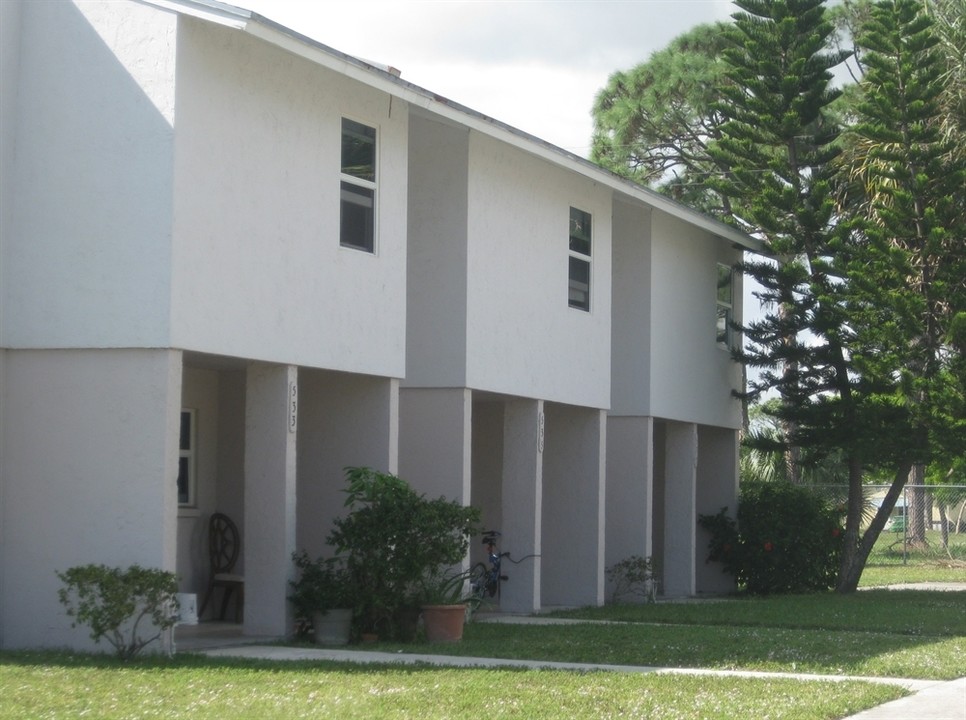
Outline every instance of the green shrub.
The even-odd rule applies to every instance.
[[[395,632],[400,610],[417,602],[422,588],[464,560],[468,549],[469,537],[478,532],[479,510],[444,498],[430,499],[415,492],[403,479],[367,468],[347,468],[347,516],[336,519],[327,541],[343,559],[357,593],[354,621],[357,632],[379,632],[391,637]]]
[[[295,610],[297,629],[309,626],[315,613],[325,613],[333,609],[350,609],[355,606],[357,594],[354,588],[351,575],[340,558],[318,558],[313,560],[304,549],[292,554],[293,563],[298,571],[298,580],[288,582],[292,592],[288,598]]]
[[[625,598],[629,598],[631,602],[640,601],[655,603],[659,576],[651,557],[644,557],[637,555],[633,555],[605,569],[606,576],[613,586],[612,602],[616,604]]]
[[[826,590],[834,586],[842,547],[841,510],[830,506],[821,498],[807,489],[784,482],[750,483],[742,487],[737,514],[737,522],[729,516],[725,507],[717,515],[699,515],[699,524],[711,534],[708,560],[723,563],[725,571],[736,577],[738,585],[753,594],[793,593]]]
[[[58,590],[58,597],[68,616],[73,618],[72,627],[82,624],[91,627],[91,637],[96,644],[105,636],[121,660],[130,660],[146,646],[176,624],[178,620],[177,580],[175,574],[157,569],[147,569],[134,565],[124,570],[103,565],[90,564],[83,566],[76,566],[56,575],[66,586]],[[150,621],[149,631],[155,631],[150,637],[142,638],[139,634],[140,623],[146,619]]]

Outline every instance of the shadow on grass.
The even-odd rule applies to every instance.
[[[463,647],[458,650],[445,649],[440,652],[520,659],[543,658],[567,662],[587,662],[605,664],[670,667],[701,667],[717,669],[749,669],[776,672],[799,672],[836,675],[861,675],[931,679],[951,679],[959,676],[966,665],[966,638],[943,639],[863,632],[738,627],[642,625],[578,626],[563,632],[552,626],[534,626],[526,627],[490,625],[468,629]],[[439,652],[428,646],[415,651]]]
[[[662,603],[647,605],[624,605],[590,608],[554,613],[555,617],[632,622],[785,628],[790,629],[857,630],[900,635],[966,636],[966,592],[951,592],[908,590],[865,590],[845,596],[834,592],[803,595],[762,597],[737,596],[712,602]]]
[[[147,654],[126,662],[106,653],[88,653],[65,650],[11,650],[0,652],[0,665],[25,667],[104,670],[160,671],[202,669],[244,669],[252,671],[278,672],[319,671],[321,667],[328,671],[352,674],[365,674],[383,671],[401,672],[406,674],[424,672],[430,670],[438,671],[440,667],[425,663],[414,664],[384,663],[363,663],[322,660],[267,660],[251,658],[212,657],[197,653],[180,653],[170,658],[155,654]],[[499,668],[512,672],[525,672],[524,668]]]

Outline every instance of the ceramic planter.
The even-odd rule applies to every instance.
[[[318,612],[313,614],[313,624],[315,643],[322,645],[344,645],[349,642],[351,625],[353,613],[352,609],[331,609],[324,613]]]
[[[438,643],[457,642],[461,640],[466,616],[466,605],[461,603],[456,605],[426,605],[422,607],[422,614],[427,640],[432,643]]]

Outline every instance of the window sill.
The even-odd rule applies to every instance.
[[[200,517],[201,513],[198,508],[194,507],[179,506],[178,511],[178,518],[196,518]]]

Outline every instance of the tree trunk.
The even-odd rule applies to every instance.
[[[949,553],[949,526],[946,509],[947,510],[945,503],[939,503],[939,510],[941,530],[941,539],[942,545],[947,554]]]
[[[798,485],[802,484],[803,480],[801,470],[801,449],[793,446],[786,449],[784,456],[786,475],[790,483]],[[786,429],[786,435],[790,431]]]
[[[781,429],[784,435],[783,439],[785,443],[784,460],[786,475],[789,482],[797,485],[802,483],[801,462],[801,448],[794,445],[797,428],[797,424],[785,417],[781,423]],[[783,371],[783,376],[788,387],[798,385],[797,378],[799,367],[798,362],[786,361]],[[779,309],[779,313],[783,320],[787,317],[790,312],[789,306],[783,304]],[[793,335],[785,338],[784,343],[789,344],[794,343],[796,339]],[[784,396],[781,401],[785,402]]]
[[[887,522],[908,479],[911,466],[911,462],[905,462],[898,468],[893,481],[882,503],[865,533],[860,536],[863,504],[862,466],[856,459],[849,459],[849,491],[845,538],[836,591],[843,594],[855,592],[869,555]]]
[[[908,504],[905,509],[906,515],[906,528],[908,543],[915,547],[924,547],[926,543],[926,495],[924,486],[925,478],[925,466],[918,463],[912,466],[909,477],[909,485],[906,495]]]

